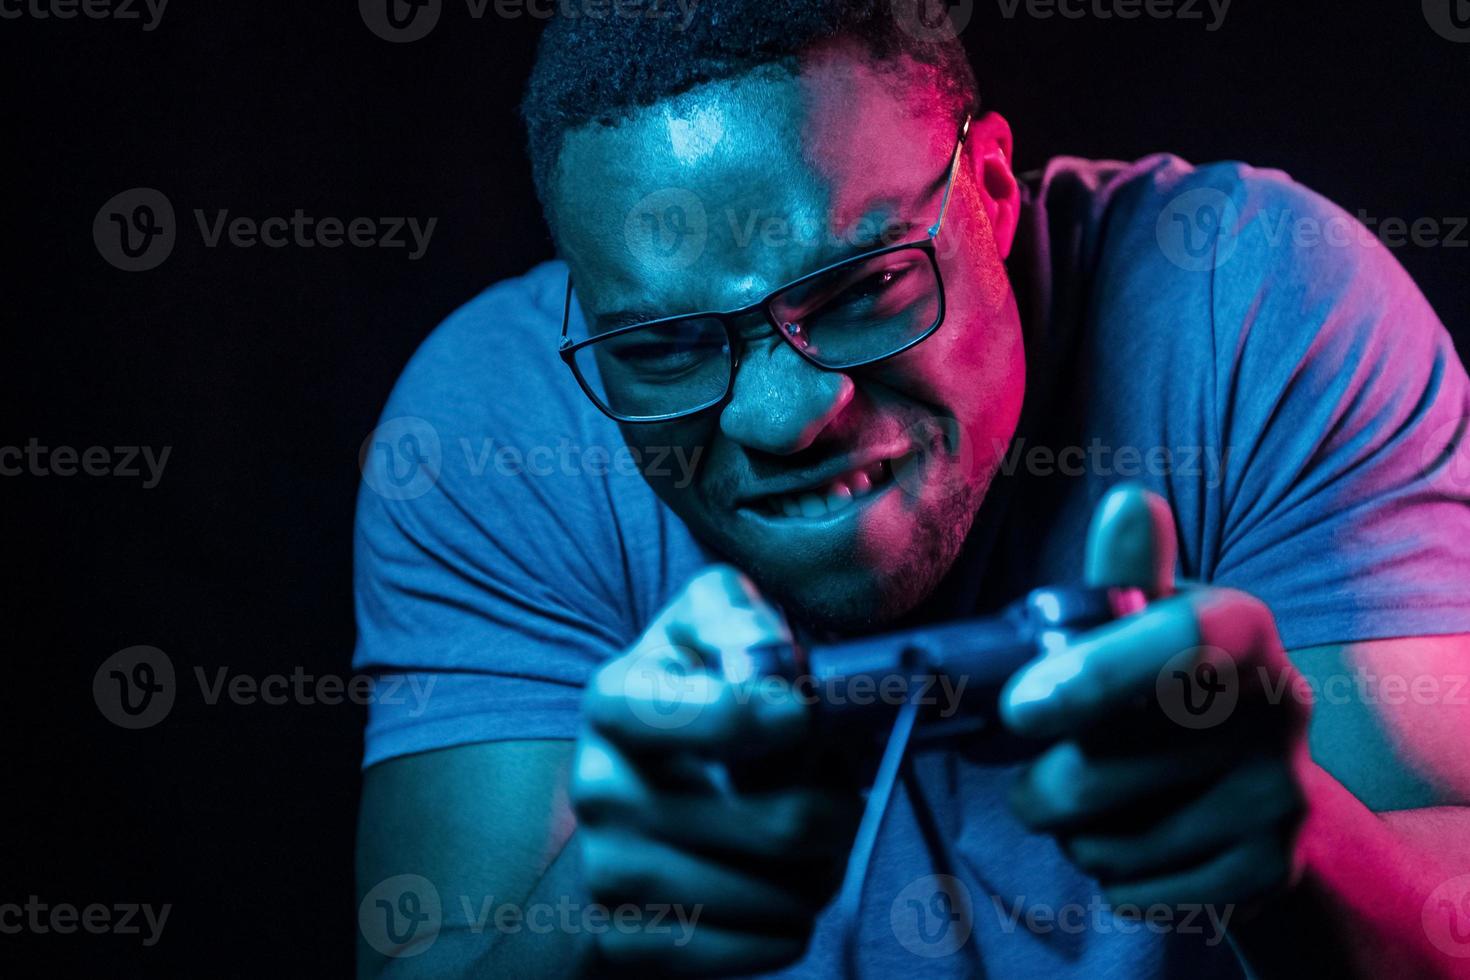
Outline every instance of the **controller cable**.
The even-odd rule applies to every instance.
[[[931,852],[935,852],[939,872],[956,877],[960,867],[947,836],[939,828],[907,753],[919,713],[918,695],[914,692],[901,707],[888,736],[878,769],[861,818],[839,893],[837,910],[846,976],[858,977],[858,927],[867,874],[897,782],[901,777],[913,801],[915,812]],[[974,959],[978,977],[984,974],[976,943],[966,942]]]

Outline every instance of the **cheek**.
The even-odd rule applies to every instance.
[[[943,343],[925,344],[911,353],[918,355],[888,382],[908,398],[923,402],[940,416],[938,431],[943,432],[943,452],[936,451],[919,477],[911,477],[902,492],[889,495],[866,515],[859,532],[858,553],[866,567],[886,567],[898,555],[911,555],[917,547],[932,550],[963,536],[1016,431],[1025,389],[1025,357],[1020,326],[1012,303],[1007,314],[965,322],[951,321]]]
[[[632,463],[637,468],[638,474],[676,513],[686,514],[694,504],[700,479],[709,464],[709,440],[713,427],[708,421],[695,419],[660,425],[620,426],[622,435]]]
[[[1025,389],[1026,361],[1021,329],[1013,302],[996,315],[953,307],[943,327],[930,340],[892,362],[883,373],[882,383],[911,400],[925,405],[946,420],[953,419],[969,441],[1009,440],[1018,420]]]

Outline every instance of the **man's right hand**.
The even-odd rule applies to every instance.
[[[669,603],[630,651],[600,668],[587,687],[571,785],[585,880],[591,897],[614,913],[598,941],[599,954],[610,964],[655,966],[662,972],[704,974],[761,972],[790,963],[803,955],[817,914],[838,886],[861,810],[856,788],[825,767],[809,735],[809,709],[783,681],[735,685],[720,674],[720,660],[770,643],[791,643],[785,623],[748,580],[729,566],[714,566],[699,574]],[[631,904],[638,910],[619,923],[617,908]],[[660,906],[673,909],[653,928]],[[724,764],[742,775],[732,781]]]

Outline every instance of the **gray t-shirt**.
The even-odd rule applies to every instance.
[[[1278,173],[1232,163],[1196,168],[1159,155],[1129,165],[1060,158],[1029,179],[1021,232],[1009,265],[1027,333],[1028,392],[1021,428],[955,569],[921,614],[934,619],[993,609],[1035,585],[1077,580],[1092,506],[1120,479],[1137,479],[1167,499],[1178,521],[1181,575],[1250,591],[1270,604],[1287,647],[1470,630],[1470,385],[1445,329],[1390,253],[1344,212]],[[689,466],[685,458],[635,455],[580,391],[555,354],[567,269],[549,262],[489,289],[442,323],[406,367],[366,452],[356,532],[357,668],[383,677],[366,732],[365,766],[399,755],[481,741],[575,737],[581,685],[599,663],[627,648],[668,597],[711,557],[642,481],[641,470]],[[1102,909],[1098,886],[1067,863],[1051,838],[1026,833],[1003,802],[1016,765],[948,751],[917,760],[934,823],[956,843],[958,885],[939,881],[911,799],[900,792],[887,818],[867,883],[859,930],[864,975],[975,976],[1022,977],[1077,978],[1239,975],[1227,943],[1207,910],[1141,925],[1116,922]],[[829,909],[794,976],[840,975],[837,925]]]

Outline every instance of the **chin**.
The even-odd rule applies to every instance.
[[[792,561],[795,556],[731,554],[732,561],[750,574],[765,595],[779,603],[792,620],[819,634],[856,635],[877,632],[915,609],[935,591],[958,557],[985,492],[983,485],[918,508],[899,521],[885,521],[882,528],[841,550],[847,553],[810,556],[803,562]]]

